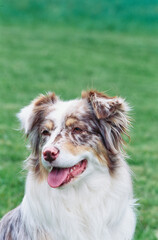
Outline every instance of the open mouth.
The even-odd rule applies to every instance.
[[[84,172],[87,166],[87,160],[85,159],[83,160],[77,164],[71,167],[67,168],[60,168],[54,167],[50,173],[48,175],[48,183],[50,187],[55,188],[59,187],[70,182],[70,181]]]

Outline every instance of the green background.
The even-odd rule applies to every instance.
[[[0,0],[0,118],[0,217],[21,202],[24,192],[25,171],[22,170],[22,162],[29,154],[25,147],[28,142],[18,130],[19,124],[15,116],[17,112],[39,94],[53,91],[65,100],[78,97],[83,89],[95,88],[110,95],[118,95],[124,97],[132,107],[133,128],[131,130],[131,140],[128,144],[127,151],[130,157],[128,161],[134,173],[133,178],[135,196],[138,200],[137,212],[138,218],[135,239],[152,240],[158,239],[158,129],[158,2],[153,0],[132,1],[118,0],[89,0],[85,1],[81,0],[54,1],[48,0],[4,0]]]

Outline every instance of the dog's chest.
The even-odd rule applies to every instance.
[[[91,240],[98,239],[102,240],[107,234],[108,237],[108,230],[106,229],[106,225],[104,224],[105,220],[103,214],[101,214],[101,211],[88,207],[88,203],[87,206],[79,206],[74,209],[74,207],[70,209],[69,207],[65,206],[63,206],[54,213],[54,217],[52,220],[52,224],[51,229],[50,236],[54,236],[50,239],[55,240],[72,240],[84,240],[88,239]],[[107,238],[110,239],[110,237]]]
[[[106,221],[107,221],[105,212],[106,208],[105,204],[103,200],[103,196],[97,197],[92,193],[84,191],[78,192],[74,190],[66,193],[58,191],[57,190],[57,194],[54,190],[52,195],[50,192],[46,191],[46,188],[40,189],[40,191],[35,187],[33,195],[29,190],[30,195],[26,200],[29,198],[29,205],[27,201],[22,202],[25,207],[24,209],[28,216],[36,220],[32,222],[28,221],[28,227],[31,232],[33,228],[40,228],[46,232],[49,237],[46,237],[46,240],[93,240],[98,239],[100,240],[105,239],[106,234],[108,237],[108,232],[106,228]],[[31,207],[30,204],[34,204]]]

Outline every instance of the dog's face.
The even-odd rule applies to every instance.
[[[116,97],[112,98],[96,91],[91,91],[87,92],[83,92],[81,99],[66,101],[62,101],[52,93],[45,96],[42,95],[36,99],[28,106],[22,109],[18,116],[21,122],[22,126],[30,140],[30,144],[32,149],[32,153],[29,165],[32,171],[42,180],[47,178],[48,184],[54,188],[74,184],[99,169],[105,169],[109,174],[113,173],[117,165],[117,155],[121,153],[122,138],[121,134],[126,132],[128,121],[126,114],[128,107],[124,100]]]

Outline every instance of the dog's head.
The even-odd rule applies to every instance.
[[[50,93],[45,96],[42,95],[35,99],[30,105],[23,108],[18,115],[21,122],[21,125],[29,139],[32,152],[30,160],[28,160],[31,170],[41,179],[47,178],[49,185],[54,188],[66,185],[71,182],[75,183],[79,180],[99,169],[105,169],[109,174],[113,174],[117,165],[117,160],[122,152],[122,145],[123,143],[122,134],[126,132],[129,121],[127,115],[129,108],[125,101],[121,98],[117,97],[108,97],[107,95],[94,91],[82,92],[82,98],[69,101],[61,101],[54,93]]]

